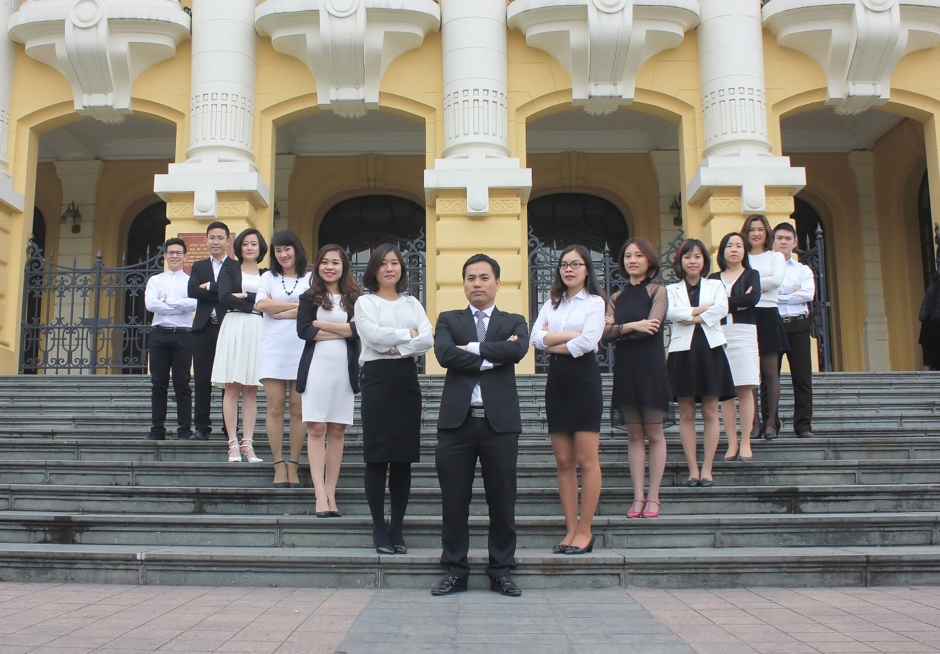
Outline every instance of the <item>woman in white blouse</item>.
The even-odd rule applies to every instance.
[[[760,362],[760,372],[762,395],[766,394],[761,411],[764,421],[758,432],[767,440],[775,439],[779,430],[778,409],[780,392],[779,361],[780,354],[789,352],[789,343],[784,324],[778,310],[778,289],[784,281],[786,262],[782,254],[772,251],[774,234],[766,217],[755,213],[745,220],[742,231],[747,240],[748,258],[751,267],[760,273],[761,285],[761,297],[756,306],[755,314]]]
[[[433,346],[432,326],[420,302],[414,297],[401,295],[409,287],[404,259],[396,246],[384,244],[373,251],[362,278],[362,285],[372,293],[360,297],[354,306],[357,330],[362,346],[359,361],[361,365],[361,413],[365,470],[365,491],[373,522],[373,540],[376,551],[381,554],[407,553],[402,533],[402,525],[409,498],[411,485],[411,464],[419,461],[422,397],[417,374],[416,360]],[[390,522],[386,525],[384,510],[387,473],[390,501]]]
[[[567,528],[566,536],[552,551],[557,554],[582,554],[592,551],[595,540],[591,527],[601,491],[602,477],[599,462],[599,435],[603,404],[600,373],[596,354],[605,326],[606,301],[596,277],[590,253],[584,246],[574,245],[563,250],[551,289],[551,298],[543,306],[533,326],[530,340],[534,347],[548,353],[549,369],[545,393],[548,428],[556,460],[559,491]],[[578,467],[582,480],[580,520],[578,502]]]
[[[680,438],[690,474],[685,485],[708,487],[714,485],[712,467],[719,440],[719,402],[735,397],[733,377],[724,350],[726,342],[721,323],[728,313],[728,298],[722,281],[706,279],[710,269],[710,260],[705,245],[697,239],[688,239],[681,244],[675,259],[674,270],[680,282],[667,286],[668,307],[666,317],[673,322],[667,362],[670,384],[677,399],[680,417]],[[697,460],[697,444],[695,416],[697,402],[701,402],[701,411],[704,424],[704,459],[700,470]]]
[[[296,388],[297,364],[304,347],[304,341],[298,338],[296,326],[299,299],[310,286],[310,274],[306,272],[307,256],[304,247],[295,233],[289,230],[282,230],[273,234],[270,246],[273,253],[270,270],[261,276],[255,307],[264,314],[258,375],[263,385],[267,403],[266,420],[266,431],[273,458],[274,473],[273,486],[277,488],[299,488],[298,468],[305,433],[301,409],[301,397]],[[290,468],[283,460],[284,423],[288,394],[290,417]]]

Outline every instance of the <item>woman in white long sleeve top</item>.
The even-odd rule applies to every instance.
[[[409,287],[405,262],[397,247],[385,244],[373,250],[362,279],[362,285],[373,293],[359,298],[355,305],[356,328],[362,345],[359,361],[361,365],[361,413],[365,470],[365,491],[373,522],[373,542],[379,554],[407,553],[402,533],[402,525],[411,489],[411,464],[419,461],[422,397],[417,375],[416,359],[433,346],[432,327],[420,302],[414,297],[401,295]],[[384,516],[386,473],[388,478],[391,513],[390,523],[386,525]]]
[[[606,305],[604,295],[597,281],[590,252],[581,245],[573,245],[562,252],[551,289],[551,299],[544,304],[531,330],[531,342],[535,348],[548,352],[550,362],[545,394],[548,428],[557,464],[559,492],[567,527],[566,537],[552,551],[557,554],[580,554],[592,551],[595,540],[591,527],[601,490],[601,471],[599,463],[599,434],[603,404],[600,373],[596,354],[605,326]],[[578,467],[582,480],[580,522],[578,507]]]
[[[776,437],[779,430],[778,421],[778,409],[780,392],[779,369],[779,356],[789,351],[789,344],[784,325],[778,311],[778,290],[784,280],[786,264],[783,254],[772,251],[774,236],[767,217],[755,213],[745,220],[742,231],[747,240],[748,258],[751,267],[760,273],[761,283],[761,297],[755,309],[759,352],[762,395],[765,399],[762,411],[764,422],[759,431],[767,441]]]
[[[696,239],[688,239],[682,243],[676,256],[674,268],[680,282],[667,286],[668,309],[665,317],[673,322],[667,362],[671,387],[677,399],[680,417],[680,436],[689,471],[688,486],[710,486],[714,485],[712,467],[719,440],[719,402],[735,396],[733,377],[724,350],[726,342],[721,323],[728,312],[728,301],[724,286],[720,281],[706,279],[710,269],[710,259],[703,243]],[[701,411],[704,424],[704,460],[700,471],[697,461],[697,441],[694,421],[697,401],[701,403]]]

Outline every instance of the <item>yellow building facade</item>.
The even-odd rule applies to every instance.
[[[0,188],[0,374],[20,371],[27,241],[39,230],[44,256],[60,264],[120,266],[146,240],[201,232],[216,218],[232,228],[294,229],[311,253],[326,241],[372,233],[412,240],[418,227],[426,258],[425,299],[429,316],[464,305],[460,266],[470,254],[485,251],[502,263],[501,308],[530,315],[532,235],[544,243],[584,238],[613,249],[627,236],[644,236],[663,249],[682,232],[714,246],[750,213],[765,213],[773,224],[804,215],[825,234],[834,369],[847,371],[920,369],[917,316],[928,273],[936,269],[932,228],[940,203],[940,0],[769,0],[643,0],[185,0],[6,0],[0,3],[5,50],[0,60],[0,102],[5,158]]]

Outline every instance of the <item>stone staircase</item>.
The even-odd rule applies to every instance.
[[[343,518],[317,520],[308,475],[301,471],[302,489],[272,489],[270,464],[227,464],[225,440],[217,433],[212,441],[149,441],[149,379],[129,376],[41,377],[0,377],[0,581],[71,581],[133,583],[430,588],[440,575],[440,500],[433,463],[434,425],[443,378],[422,377],[425,399],[422,462],[414,467],[412,498],[406,523],[407,556],[378,556],[371,547],[371,525],[362,489],[361,432],[356,424],[349,431],[337,500]],[[771,443],[756,442],[754,462],[716,463],[714,488],[688,488],[676,427],[667,432],[670,450],[662,493],[663,513],[657,520],[628,520],[623,516],[632,498],[625,434],[605,428],[600,446],[605,485],[594,527],[599,541],[593,554],[581,557],[552,556],[549,550],[565,532],[555,485],[554,462],[546,434],[542,376],[519,377],[525,431],[520,446],[518,515],[519,542],[517,580],[522,588],[637,586],[677,587],[923,584],[940,583],[940,404],[933,383],[940,377],[930,373],[824,374],[815,377],[817,440],[783,437]],[[481,569],[485,565],[486,507],[478,482],[471,517],[472,560]],[[263,398],[256,440],[260,456],[271,461],[264,437]],[[793,415],[787,379],[781,415]],[[472,577],[471,585],[484,587],[483,573]]]

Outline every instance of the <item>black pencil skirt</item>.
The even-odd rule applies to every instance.
[[[361,416],[363,435],[364,463],[398,462],[413,463],[420,461],[420,438],[422,399],[415,359],[409,357],[401,359],[377,360],[364,363],[361,369]]]
[[[545,393],[547,420],[549,433],[586,431],[584,432],[599,432],[603,407],[603,402],[600,371],[595,353],[591,352],[576,358],[566,355],[549,355],[550,361]]]

